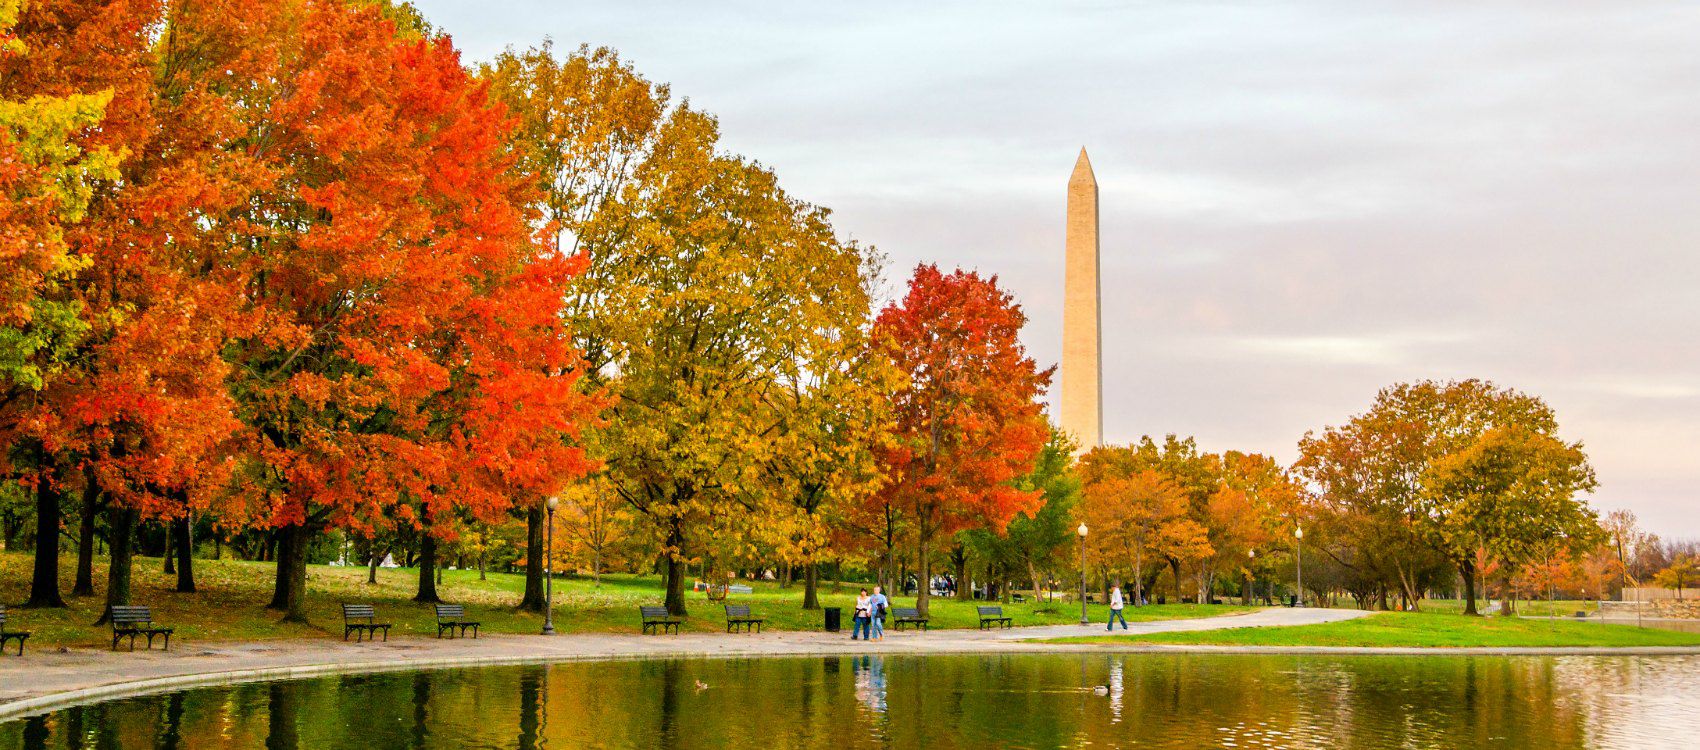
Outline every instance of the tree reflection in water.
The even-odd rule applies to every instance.
[[[0,725],[0,749],[133,748],[448,748],[452,747],[539,748],[872,748],[1314,746],[1353,748],[1528,747],[1653,747],[1684,741],[1700,731],[1695,713],[1671,707],[1700,705],[1700,657],[1365,657],[1073,654],[972,656],[872,656],[758,660],[662,660],[395,673],[218,687],[74,708]]]

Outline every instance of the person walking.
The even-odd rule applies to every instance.
[[[873,590],[873,594],[869,599],[872,639],[883,639],[884,628],[883,623],[889,608],[889,599],[883,594],[882,587],[876,585]]]
[[[1124,630],[1128,630],[1128,625],[1123,614],[1124,602],[1121,583],[1119,579],[1111,589],[1109,601],[1110,613],[1106,628],[1107,631],[1112,630],[1115,622],[1119,619]]]
[[[869,593],[865,588],[860,590],[854,606],[853,619],[853,630],[852,641],[860,637],[864,639],[871,639],[871,607]]]

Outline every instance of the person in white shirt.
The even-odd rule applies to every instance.
[[[1108,630],[1113,630],[1115,622],[1119,619],[1124,630],[1128,630],[1128,625],[1123,614],[1124,602],[1121,583],[1118,579],[1111,589],[1109,601],[1110,613],[1106,628]]]
[[[866,589],[861,589],[855,602],[853,616],[853,631],[852,640],[862,639],[870,641],[872,637],[871,628],[871,611],[870,598]]]

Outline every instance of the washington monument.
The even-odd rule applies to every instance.
[[[1085,451],[1100,445],[1102,436],[1098,192],[1094,175],[1086,151],[1082,148],[1068,184],[1065,251],[1066,256],[1063,341],[1061,367],[1060,427],[1078,441],[1080,450]]]

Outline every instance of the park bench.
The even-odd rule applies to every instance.
[[[472,629],[475,640],[479,635],[480,622],[466,619],[465,609],[463,605],[453,604],[436,604],[435,611],[438,632],[436,637],[441,638],[445,631],[453,633],[458,629],[458,637],[464,637],[467,629]]]
[[[741,627],[748,633],[752,627],[758,632],[763,628],[764,618],[752,616],[750,607],[746,605],[724,605],[728,633],[735,632]]]
[[[664,606],[640,606],[640,614],[642,622],[642,632],[651,635],[658,627],[664,635],[671,629],[674,634],[678,634],[678,629],[681,621],[670,614]]]
[[[25,643],[32,634],[28,631],[7,631],[7,613],[5,605],[0,604],[0,653],[3,653],[5,644],[11,640],[16,640],[18,644],[18,655],[22,656]]]
[[[1003,615],[1001,606],[977,606],[980,628],[985,629],[992,625],[999,625],[1005,628],[1012,627],[1012,618]]]
[[[351,604],[343,603],[342,608],[345,626],[344,641],[352,633],[356,635],[357,642],[361,641],[363,637],[368,639],[376,635],[377,631],[382,631],[384,639],[387,643],[387,637],[391,624],[377,622],[375,608],[372,604]]]
[[[130,650],[134,651],[134,643],[137,636],[147,636],[147,648],[151,649],[153,639],[157,634],[164,637],[162,650],[169,650],[169,639],[175,628],[155,626],[150,607],[145,605],[115,605],[110,607],[108,618],[112,629],[112,640],[111,647],[114,651],[120,639],[128,636]]]
[[[922,616],[917,608],[892,608],[891,612],[895,629],[901,631],[906,624],[919,626],[922,630],[927,630],[929,618]]]

